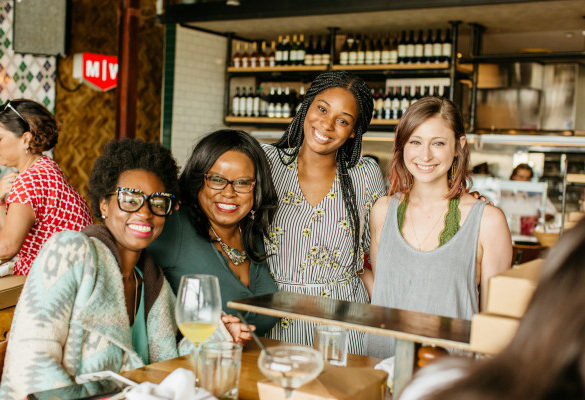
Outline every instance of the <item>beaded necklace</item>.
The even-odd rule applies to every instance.
[[[216,238],[216,241],[219,242],[220,246],[224,252],[235,266],[237,266],[245,262],[247,258],[247,253],[244,251],[240,251],[237,249],[229,246],[221,239],[212,226],[210,226],[212,231]]]

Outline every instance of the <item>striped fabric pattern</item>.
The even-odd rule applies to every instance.
[[[267,260],[271,272],[280,290],[308,294],[364,303],[369,302],[368,294],[358,274],[364,264],[352,265],[354,251],[349,216],[343,202],[340,182],[337,174],[328,194],[314,207],[309,204],[304,197],[299,186],[297,164],[296,160],[288,166],[281,162],[276,148],[270,145],[262,145],[271,165],[273,178],[279,199],[279,208],[270,230],[270,239],[265,241],[267,253],[271,255]],[[386,193],[384,180],[377,164],[371,158],[361,158],[357,165],[348,170],[354,185],[360,217],[360,257],[363,261],[363,253],[369,251],[369,212],[375,201]],[[294,343],[312,345],[314,324],[300,321],[283,318],[269,333],[269,337]],[[362,339],[363,335],[357,332],[351,332],[349,349],[351,353],[361,354],[363,345]]]

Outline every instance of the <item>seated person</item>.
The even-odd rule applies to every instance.
[[[161,271],[144,250],[162,231],[167,216],[172,212],[175,202],[174,193],[178,193],[177,166],[169,151],[159,144],[127,139],[117,142],[110,142],[96,162],[90,176],[90,193],[94,214],[103,220],[103,225],[90,225],[81,232],[66,231],[55,234],[43,247],[34,263],[16,308],[6,356],[4,374],[0,388],[0,399],[23,399],[28,393],[72,385],[76,375],[105,370],[124,371],[178,356],[174,312],[175,298]],[[234,336],[241,337],[236,318],[232,317],[224,321]]]
[[[70,185],[57,163],[41,153],[54,147],[58,139],[58,129],[56,120],[50,112],[40,104],[29,100],[13,100],[0,107],[0,139],[2,143],[0,151],[0,165],[14,168],[19,171],[4,174],[0,180],[0,262],[9,260],[18,255],[14,265],[14,274],[27,275],[34,259],[42,246],[54,233],[66,230],[80,230],[92,223],[91,213],[83,197]]]
[[[525,210],[535,212],[537,215],[540,211],[541,203],[541,196],[531,196],[524,192],[520,191],[515,193],[517,197],[517,201],[521,202]],[[527,164],[523,163],[517,165],[513,170],[510,176],[510,180],[530,182],[533,177],[533,169]],[[547,220],[553,218],[557,211],[551,200],[547,196],[546,201],[545,215]]]
[[[181,209],[169,217],[162,234],[148,249],[156,261],[162,268],[174,291],[177,291],[181,276],[188,274],[210,274],[218,276],[224,312],[236,313],[226,305],[228,301],[276,292],[277,288],[267,266],[262,237],[268,238],[268,227],[272,220],[277,206],[277,197],[271,177],[270,168],[263,151],[256,139],[241,131],[221,130],[210,134],[201,140],[195,148],[180,178],[181,196]],[[244,318],[255,327],[258,334],[263,335],[277,322],[276,318],[258,314],[244,313]]]
[[[492,358],[474,361],[470,359],[451,359],[442,360],[422,369],[400,395],[400,400],[431,399],[465,400],[470,399],[529,399],[533,400],[556,399],[585,399],[585,314],[583,310],[585,302],[585,292],[582,287],[585,282],[585,268],[583,262],[585,251],[585,220],[581,220],[572,230],[568,231],[551,250],[545,262],[539,283],[516,334],[508,346]]]

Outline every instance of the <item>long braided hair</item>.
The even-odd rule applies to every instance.
[[[337,166],[339,173],[344,205],[350,217],[350,225],[352,230],[354,245],[354,264],[358,266],[360,238],[360,220],[354,187],[348,169],[354,167],[360,159],[362,144],[362,137],[368,129],[373,113],[373,97],[367,84],[359,77],[344,71],[331,71],[319,75],[311,84],[295,117],[280,140],[273,145],[278,149],[279,158],[283,164],[288,165],[295,161],[304,139],[304,124],[308,109],[317,95],[325,90],[336,87],[343,88],[351,92],[358,106],[358,116],[354,128],[355,137],[348,139],[337,151],[336,156]]]

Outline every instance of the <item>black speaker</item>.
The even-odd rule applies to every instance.
[[[43,55],[65,55],[66,51],[67,7],[67,0],[13,0],[14,7],[13,34],[13,47],[15,52],[20,53]]]

